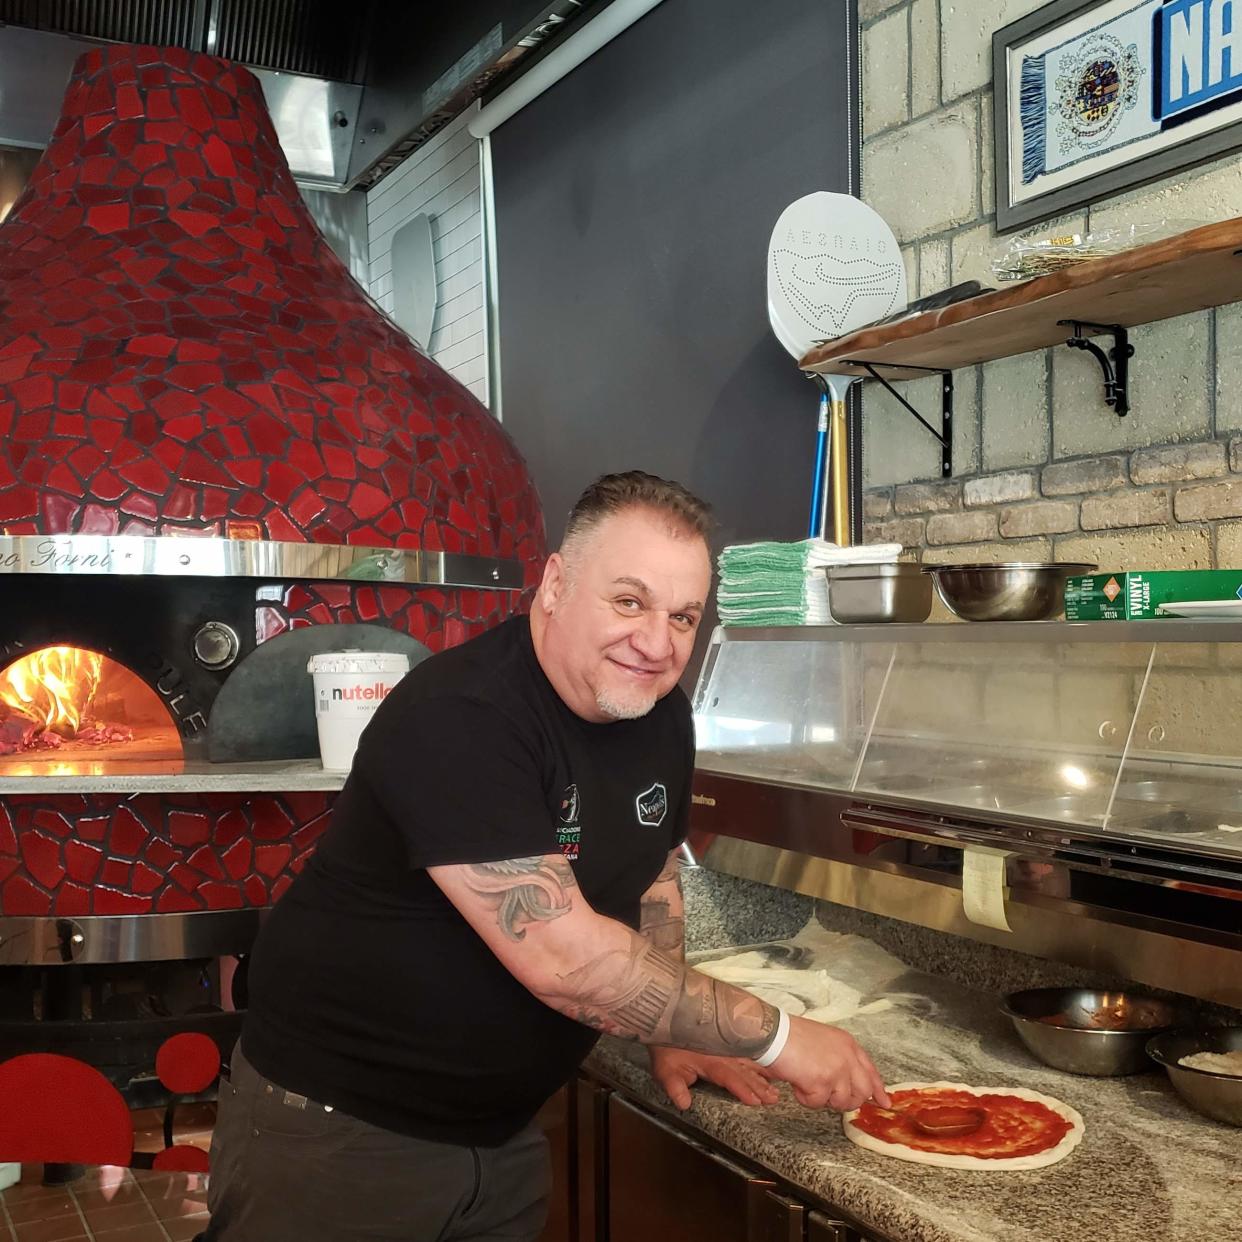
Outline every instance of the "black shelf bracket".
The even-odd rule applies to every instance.
[[[1105,403],[1112,407],[1119,417],[1125,417],[1129,411],[1128,392],[1128,372],[1129,360],[1135,353],[1134,347],[1128,343],[1128,330],[1120,325],[1104,325],[1072,320],[1061,320],[1057,325],[1070,328],[1072,333],[1066,343],[1069,347],[1088,351],[1098,360],[1103,373]],[[1084,335],[1084,330],[1100,335],[1112,335],[1113,345],[1107,352]]]
[[[914,417],[941,446],[941,475],[945,478],[952,476],[953,458],[953,376],[951,371],[928,367],[906,366],[887,362],[873,363],[863,360],[850,360],[843,365],[858,367],[866,371],[871,378],[877,381]],[[878,365],[888,370],[907,371],[912,373],[911,378],[933,375],[939,375],[941,379],[941,396],[940,431],[938,431],[877,370]]]

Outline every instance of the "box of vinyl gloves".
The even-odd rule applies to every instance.
[[[1164,605],[1191,602],[1236,602],[1242,620],[1242,570],[1223,569],[1219,570],[1157,571],[1133,571],[1072,577],[1067,580],[1065,591],[1065,616],[1068,621],[1160,619],[1176,615],[1165,610]]]

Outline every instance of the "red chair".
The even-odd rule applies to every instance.
[[[73,1058],[47,1053],[23,1054],[0,1064],[0,1160],[30,1163],[115,1165],[171,1171],[207,1173],[208,1154],[195,1146],[174,1144],[175,1109],[181,1097],[198,1094],[210,1087],[219,1074],[221,1060],[216,1043],[204,1034],[186,1032],[168,1038],[156,1053],[156,1074],[171,1095],[163,1123],[165,1148],[156,1154],[135,1152],[132,1115],[121,1093],[95,1068]]]

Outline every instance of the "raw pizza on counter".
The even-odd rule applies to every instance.
[[[1041,1168],[1060,1161],[1078,1145],[1085,1127],[1079,1112],[1055,1099],[1024,1088],[978,1088],[956,1083],[900,1083],[887,1089],[894,1107],[882,1110],[873,1101],[843,1115],[844,1134],[858,1146],[898,1159],[942,1167],[1009,1171]]]

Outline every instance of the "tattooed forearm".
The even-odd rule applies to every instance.
[[[620,1033],[650,1039],[656,1032],[675,994],[679,991],[684,968],[649,945],[642,945],[637,963],[630,948],[618,948],[599,955],[562,978],[565,992],[582,1006],[588,1006]]]
[[[563,856],[551,855],[432,869],[432,875],[510,971],[540,1000],[571,1018],[597,1030],[651,1044],[673,1046],[717,1055],[756,1056],[768,1048],[777,1030],[779,1011],[748,993],[686,967],[681,954],[681,897],[678,874],[672,868],[661,874],[643,899],[641,933],[618,921],[594,913],[578,891],[573,871]]]
[[[730,1054],[753,1056],[764,1052],[775,1036],[779,1019],[779,1010],[744,991],[688,968],[685,973],[685,984],[670,1024],[671,1044],[696,1050],[714,1052],[722,1045]]]
[[[602,953],[563,977],[555,993],[541,997],[548,1003],[598,1030],[647,1043],[663,1044],[720,1055],[755,1056],[764,1051],[774,1038],[778,1020],[778,1010],[747,993],[687,967],[635,934],[630,944]]]
[[[680,959],[684,953],[684,917],[674,917],[670,910],[670,903],[660,898],[650,897],[644,899],[641,906],[640,933],[657,948]]]
[[[641,900],[639,933],[657,948],[679,959],[684,958],[684,913],[679,862],[671,858],[657,879]]]
[[[656,885],[672,882],[676,884],[679,892],[681,891],[681,863],[675,854],[670,854],[655,882]]]
[[[551,920],[566,914],[571,909],[572,891],[577,884],[569,863],[554,855],[470,865],[467,869],[467,882],[472,891],[490,903],[495,911],[498,924],[508,940],[521,941],[526,937],[525,925]]]

